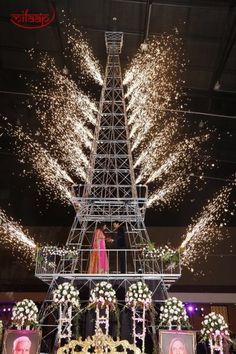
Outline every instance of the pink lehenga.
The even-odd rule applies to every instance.
[[[90,254],[90,257],[88,271],[89,274],[101,274],[108,273],[109,271],[109,267],[108,256],[107,256],[105,240],[106,238],[104,234],[101,229],[96,229],[93,236],[92,246],[92,250]]]

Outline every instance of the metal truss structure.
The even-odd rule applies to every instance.
[[[180,276],[181,272],[179,265],[174,268],[167,265],[160,264],[155,260],[144,260],[143,248],[150,240],[144,222],[147,197],[147,187],[143,185],[136,185],[130,143],[119,55],[123,44],[123,32],[106,32],[105,37],[107,56],[107,61],[104,82],[102,89],[96,128],[90,159],[87,183],[74,188],[74,194],[73,203],[76,214],[66,245],[69,248],[75,248],[79,251],[72,257],[65,254],[60,257],[50,255],[46,258],[39,249],[36,268],[36,276],[51,285],[49,289],[49,301],[51,291],[60,278],[69,280],[82,287],[86,283],[90,285],[104,279],[127,286],[134,281],[141,280],[151,283],[152,290],[158,289],[154,295],[154,301],[163,300],[167,295],[167,287]],[[119,255],[120,250],[112,249],[108,250],[110,263],[110,269],[109,274],[88,274],[88,262],[91,249],[92,236],[99,222],[106,222],[111,233],[113,220],[123,223],[127,237],[128,245],[127,250],[122,250],[125,254],[125,274],[120,274]],[[44,305],[41,315],[43,319],[47,312]]]

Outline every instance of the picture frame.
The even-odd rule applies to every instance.
[[[159,349],[160,354],[196,354],[196,333],[195,331],[183,330],[159,330]]]
[[[23,330],[7,329],[4,333],[3,343],[2,354],[16,354],[20,353],[29,354],[38,354],[40,353],[40,349],[42,334],[41,330],[37,329],[38,330]]]

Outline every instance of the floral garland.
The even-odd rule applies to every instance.
[[[139,282],[132,284],[129,288],[126,294],[126,298],[125,300],[128,306],[133,307],[150,307],[150,306],[152,302],[152,293],[144,282],[139,281]]]
[[[69,258],[77,255],[78,253],[78,249],[75,247],[67,246],[63,247],[51,246],[46,246],[41,249],[41,253],[42,257],[55,256],[65,256],[69,257]]]
[[[64,282],[58,286],[58,288],[53,291],[53,300],[54,304],[58,305],[59,304],[66,304],[67,306],[71,306],[76,308],[80,308],[79,296],[79,292],[72,284],[68,282]]]
[[[12,321],[14,325],[26,326],[29,325],[35,326],[38,322],[38,309],[34,302],[32,300],[24,299],[24,300],[17,302],[15,306],[13,307],[12,312]]]
[[[202,327],[201,333],[203,340],[209,340],[213,338],[211,337],[219,336],[223,337],[225,336],[229,336],[228,326],[223,316],[214,312],[210,313],[204,317],[204,319],[202,323],[203,329]]]
[[[108,306],[114,309],[117,303],[116,294],[114,289],[113,289],[111,284],[105,281],[96,284],[95,288],[91,290],[90,294],[90,298],[89,301],[91,305],[97,305],[101,307]]]
[[[175,297],[168,298],[165,302],[164,306],[161,306],[160,311],[160,322],[161,320],[160,326],[172,328],[172,326],[183,327],[190,327],[189,323],[189,319],[187,315],[186,310],[183,303]]]

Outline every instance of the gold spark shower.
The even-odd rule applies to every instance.
[[[92,145],[93,137],[93,127],[96,123],[97,108],[95,104],[84,94],[78,89],[73,81],[69,77],[64,75],[57,69],[53,60],[45,56],[40,62],[39,67],[45,76],[43,83],[37,87],[33,84],[29,85],[33,94],[36,113],[41,125],[42,135],[48,151],[59,159],[63,167],[74,176],[85,181],[87,177],[86,172],[89,167],[89,161],[88,157]]]
[[[147,207],[177,204],[183,199],[184,194],[190,187],[190,174],[196,173],[201,175],[203,169],[208,165],[203,153],[204,143],[210,138],[208,133],[197,136],[196,133],[186,134],[187,123],[183,114],[177,113],[183,106],[182,100],[183,94],[182,90],[183,84],[181,77],[185,64],[182,48],[181,40],[171,34],[152,39],[147,42],[147,49],[144,51],[140,49],[125,74],[124,83],[127,87],[128,109],[128,122],[130,130],[130,136],[134,158],[134,166],[136,170],[136,183],[143,183],[148,184],[151,191],[147,205]]]
[[[21,158],[21,162],[30,163],[33,170],[32,172],[37,176],[38,180],[38,185],[39,189],[42,189],[47,192],[47,194],[67,204],[70,203],[73,196],[70,189],[74,182],[67,173],[60,165],[57,160],[52,157],[45,148],[41,146],[38,142],[20,128],[10,129],[11,134],[17,139],[16,145],[17,155]]]
[[[127,85],[127,92],[126,97],[130,100],[127,107],[128,113],[128,120],[130,127],[130,135],[137,148],[142,141],[149,138],[158,131],[168,124],[166,120],[168,115],[164,109],[175,109],[181,107],[180,99],[183,82],[180,78],[182,72],[185,64],[181,50],[181,41],[175,37],[166,35],[159,38],[154,38],[148,41],[146,51],[139,50],[137,54],[131,63],[130,67],[126,72],[123,84]],[[172,114],[172,120],[176,117]]]
[[[95,58],[91,48],[83,33],[72,24],[65,20],[63,22],[66,30],[64,34],[66,38],[67,44],[66,50],[70,59],[74,65],[75,68],[77,68],[80,74],[84,75],[84,74],[91,78],[97,83],[102,86],[103,80],[100,67],[98,62]]]
[[[221,191],[217,193],[213,199],[208,201],[208,204],[203,209],[199,216],[188,226],[186,233],[180,246],[180,251],[183,253],[182,258],[182,264],[191,270],[195,261],[200,261],[203,255],[206,258],[208,254],[214,250],[214,246],[225,237],[225,230],[223,229],[229,216],[230,215],[234,215],[229,206],[230,202],[230,197],[232,189],[232,185],[223,187]]]
[[[19,223],[15,222],[12,218],[8,217],[4,211],[0,209],[0,223],[1,243],[7,248],[12,250],[20,260],[29,261],[29,260],[34,261],[35,254],[36,250],[36,244],[32,238],[23,230]],[[17,255],[20,254],[20,257]]]

